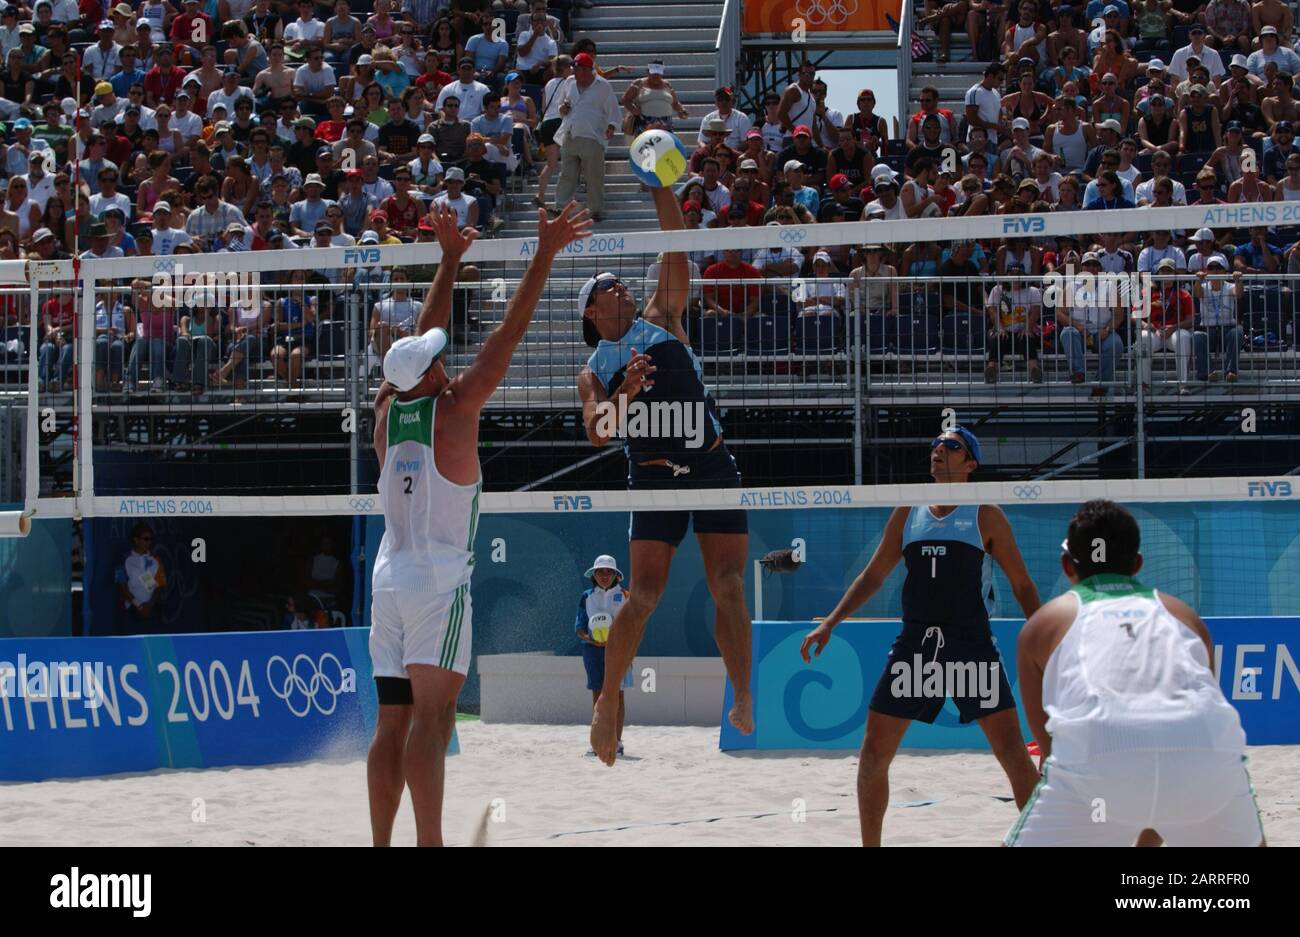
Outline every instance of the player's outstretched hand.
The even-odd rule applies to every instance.
[[[820,656],[831,636],[831,630],[824,621],[805,636],[801,645],[800,652],[802,658],[805,663],[810,663],[813,656]],[[809,648],[815,646],[815,652],[810,657]]]
[[[554,256],[570,243],[588,237],[591,231],[591,222],[589,212],[586,208],[579,209],[576,203],[571,200],[552,221],[544,208],[538,210],[538,253],[545,253]]]
[[[434,206],[430,213],[437,240],[445,255],[460,257],[466,252],[478,235],[478,231],[472,227],[460,228],[457,214],[454,208],[444,203]]]
[[[618,391],[630,401],[643,389],[653,388],[654,382],[652,376],[658,369],[647,354],[639,353],[633,346],[629,360],[624,370],[624,379]]]

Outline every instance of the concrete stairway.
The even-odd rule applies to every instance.
[[[570,31],[573,39],[588,37],[597,42],[597,62],[605,70],[620,64],[633,69],[611,80],[619,97],[633,78],[644,76],[646,63],[655,58],[664,60],[667,77],[690,116],[675,123],[679,138],[690,152],[697,144],[699,123],[714,107],[714,43],[724,4],[717,0],[683,3],[654,0],[611,0],[587,9],[574,9]],[[653,258],[629,255],[620,267],[617,258],[600,261],[583,258],[558,261],[526,339],[519,348],[498,398],[518,400],[525,387],[529,403],[561,402],[566,406],[577,404],[573,381],[591,351],[582,343],[580,321],[574,304],[578,290],[587,278],[602,269],[614,269],[626,279],[631,278],[633,291],[641,301],[647,296],[638,281]],[[620,131],[607,149],[604,218],[594,229],[602,234],[658,229],[652,202],[631,173],[626,142]],[[536,233],[535,180],[512,180],[499,238],[531,237]],[[483,302],[476,312],[485,331],[500,321],[505,304]],[[524,264],[491,265],[484,277],[518,280]],[[453,367],[461,367],[471,361],[476,345],[453,356]],[[558,171],[548,183],[548,204],[554,205]],[[584,188],[580,185],[576,200],[585,202]]]
[[[940,107],[951,110],[959,120],[964,113],[964,100],[967,90],[981,79],[986,63],[971,61],[971,48],[964,33],[952,35],[951,59],[948,63],[940,64],[933,62],[913,62],[909,91],[910,111],[908,117],[918,109],[919,94],[923,87],[933,86],[939,91]],[[922,33],[937,54],[940,42],[928,30]],[[900,124],[905,124],[905,119],[900,118]]]

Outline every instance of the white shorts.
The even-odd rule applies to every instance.
[[[1067,768],[1048,758],[1038,787],[1004,840],[1006,846],[1132,846],[1143,829],[1154,829],[1171,846],[1223,846],[1254,847],[1260,845],[1264,835],[1243,755],[1209,751],[1146,752],[1119,752],[1096,757],[1085,766]]]
[[[374,676],[408,678],[406,668],[413,664],[427,664],[463,674],[468,672],[471,654],[472,618],[470,587],[467,583],[450,593],[425,594],[402,591],[377,591],[372,594],[371,621],[369,644]]]

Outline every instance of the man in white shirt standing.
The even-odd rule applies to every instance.
[[[559,109],[563,119],[554,139],[561,146],[561,175],[557,185],[556,205],[563,206],[574,197],[580,175],[586,179],[588,204],[592,220],[598,222],[603,219],[604,191],[605,149],[620,125],[618,99],[609,82],[595,73],[594,58],[588,53],[579,53],[574,59],[574,73],[556,90],[561,102]]]
[[[753,123],[748,115],[733,108],[734,95],[731,87],[724,86],[717,89],[715,96],[716,108],[703,118],[700,127],[700,138],[704,139],[705,128],[712,119],[722,120],[727,125],[728,135],[725,139],[726,144],[734,150],[739,151],[745,148],[745,137]]]
[[[1188,78],[1187,59],[1194,55],[1210,72],[1212,79],[1217,80],[1226,75],[1226,69],[1218,52],[1205,44],[1205,35],[1203,26],[1195,23],[1190,27],[1190,44],[1175,51],[1167,69],[1181,81]]]
[[[548,17],[543,6],[532,12],[528,28],[519,34],[518,39],[516,68],[523,76],[527,84],[541,84],[546,62],[558,54],[558,46],[548,29]]]
[[[987,132],[989,141],[993,144],[997,145],[999,132],[1005,135],[1010,133],[1010,128],[1002,119],[1002,107],[1000,89],[1005,69],[1000,63],[995,62],[985,67],[982,79],[967,91],[964,100],[966,117],[968,126],[967,141],[970,137],[970,131],[976,128],[984,128]]]

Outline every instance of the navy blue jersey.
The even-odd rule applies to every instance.
[[[643,388],[628,405],[628,433],[623,446],[630,460],[686,457],[707,453],[722,433],[715,403],[705,387],[702,367],[690,348],[664,329],[639,317],[617,343],[601,340],[589,359],[588,366],[616,406],[626,367],[634,350],[647,355],[657,370],[652,376],[653,386]],[[643,420],[640,426],[632,421]]]
[[[952,628],[954,633],[989,632],[989,620],[993,605],[991,558],[985,551],[978,523],[979,505],[963,505],[940,519],[927,507],[912,507],[903,532],[903,555],[907,571],[903,589],[902,616],[904,622]]]

